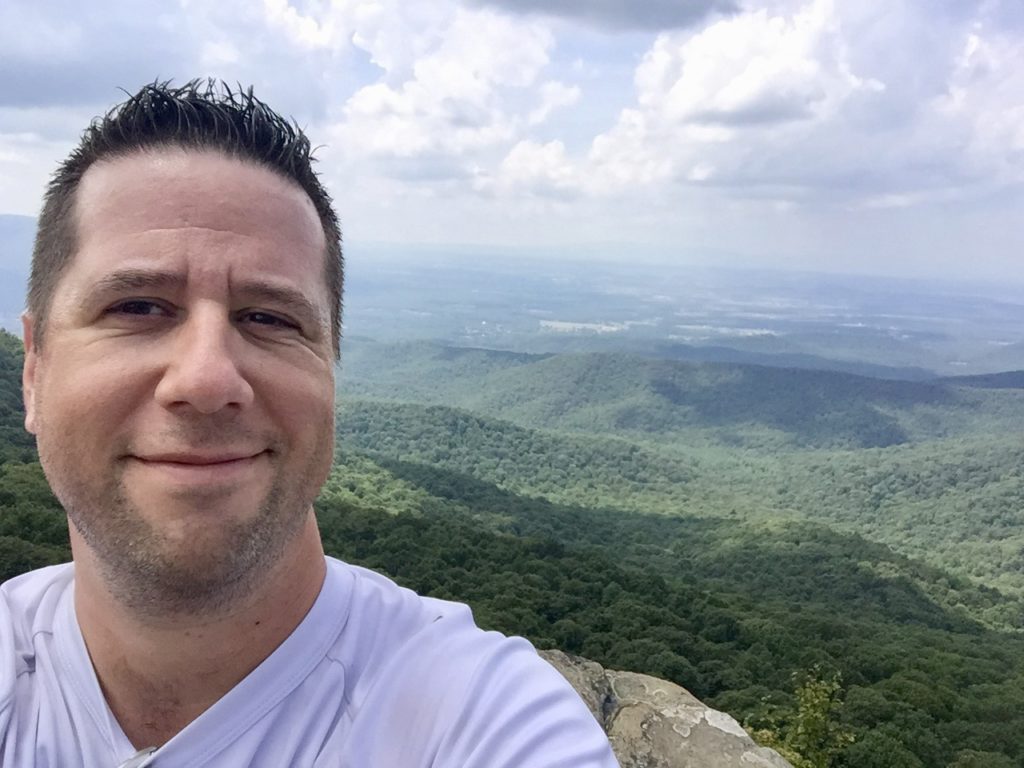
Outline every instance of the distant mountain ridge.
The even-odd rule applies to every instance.
[[[648,358],[621,353],[529,354],[447,346],[426,342],[389,345],[361,341],[350,345],[343,361],[340,394],[457,406],[532,427],[602,433],[620,432],[662,441],[680,438],[734,445],[774,443],[792,447],[888,447],[924,437],[946,436],[967,430],[1006,429],[1006,415],[1024,416],[1024,393],[982,392],[953,380],[901,381],[833,371],[774,367],[737,363],[696,363]]]
[[[938,383],[956,386],[989,389],[1024,389],[1024,370],[1016,370],[997,373],[968,376],[950,377],[944,377],[937,380]]]
[[[833,371],[883,379],[892,379],[908,381],[927,381],[937,378],[935,373],[924,368],[912,366],[890,366],[865,362],[831,359],[807,353],[761,352],[720,345],[697,346],[677,343],[669,344],[656,343],[652,347],[652,356],[665,359],[695,362],[710,362],[750,364],[770,367]]]

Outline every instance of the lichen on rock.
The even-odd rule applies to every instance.
[[[597,663],[556,650],[540,652],[574,687],[605,731],[622,768],[793,768],[776,751],[757,745],[735,719],[726,714],[708,707],[683,688],[673,683],[638,673],[607,670]]]

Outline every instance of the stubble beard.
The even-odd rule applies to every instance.
[[[128,492],[124,479],[124,460],[99,488],[76,474],[74,459],[63,445],[54,446],[53,461],[46,461],[45,440],[39,440],[40,456],[50,483],[73,525],[94,556],[101,578],[113,597],[131,612],[143,617],[204,616],[223,615],[255,593],[273,575],[290,545],[303,529],[323,479],[323,457],[332,455],[333,430],[325,432],[306,466],[287,470],[278,446],[272,446],[269,457],[273,479],[255,514],[242,517],[218,513],[217,502],[230,503],[230,493],[187,492],[175,501],[206,506],[192,530],[173,536],[152,521],[160,519],[159,511],[147,516]]]
[[[105,507],[86,509],[73,501],[65,506],[72,524],[95,555],[104,581],[117,601],[137,615],[166,617],[175,615],[208,616],[220,614],[246,600],[274,570],[288,546],[301,530],[312,502],[287,490],[277,478],[253,517],[242,520],[220,520],[216,530],[197,530],[186,540],[173,538],[152,524],[128,496],[122,483],[118,482]],[[216,499],[203,500],[211,506],[208,515],[217,517]]]

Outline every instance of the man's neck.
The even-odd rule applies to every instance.
[[[129,740],[138,748],[162,745],[215,703],[257,667],[295,630],[312,606],[322,587],[326,569],[315,520],[311,514],[306,526],[266,578],[245,602],[215,616],[177,616],[158,621],[131,613],[113,597],[90,562],[76,556],[75,604],[78,622],[107,703]]]

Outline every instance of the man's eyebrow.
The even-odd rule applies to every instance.
[[[178,273],[154,270],[138,269],[122,269],[103,276],[92,285],[91,292],[99,293],[156,288],[183,288],[186,282],[185,276]]]

